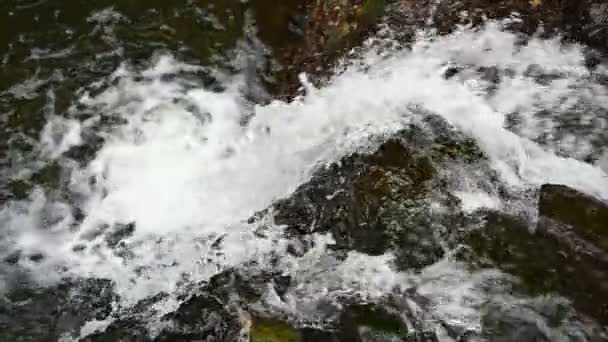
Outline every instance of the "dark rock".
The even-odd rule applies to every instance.
[[[311,6],[311,1],[287,0],[257,0],[252,3],[255,13],[256,25],[258,29],[259,37],[267,44],[276,49],[286,48],[288,44],[298,44],[303,42],[303,35],[306,28],[306,15],[307,6]]]
[[[81,340],[85,342],[112,342],[116,341],[133,342],[144,342],[213,341],[237,341],[241,330],[241,325],[236,313],[232,311],[218,299],[207,293],[194,295],[183,303],[175,312],[165,315],[162,319],[166,324],[162,331],[154,338],[150,337],[145,318],[134,313],[127,314],[128,318],[119,319],[110,324],[104,331],[95,333]]]
[[[370,0],[288,1],[262,0],[256,2],[256,15],[262,40],[271,46],[274,51],[274,57],[283,67],[280,71],[273,74],[273,82],[267,85],[272,93],[280,97],[291,98],[296,94],[301,85],[298,76],[302,72],[306,72],[314,84],[322,83],[333,71],[334,62],[348,50],[357,46],[374,31],[375,25],[383,15],[385,7],[385,0]],[[272,11],[267,10],[268,6],[272,7]]]
[[[10,290],[6,296],[7,302],[0,302],[0,341],[57,341],[62,336],[77,336],[81,327],[88,321],[93,319],[102,320],[108,317],[117,298],[113,291],[112,283],[107,280],[88,279],[77,281],[67,281],[55,286],[44,288],[34,287],[30,285],[24,285],[17,289]]]
[[[10,265],[14,265],[18,263],[21,258],[22,254],[21,251],[17,251],[15,252],[14,252],[5,257],[3,261],[8,264]]]
[[[30,261],[37,263],[42,261],[44,259],[44,255],[41,253],[34,253],[28,257]]]
[[[379,305],[373,304],[347,306],[342,312],[337,322],[331,327],[325,331],[312,328],[297,328],[285,321],[265,318],[253,318],[250,335],[252,342],[277,342],[281,341],[298,342],[371,342],[406,341],[414,341],[427,342],[434,341],[429,334],[409,333],[407,326],[400,317],[398,313],[394,313]]]
[[[148,336],[148,332],[143,322],[139,321],[136,319],[127,319],[125,320],[120,320],[112,323],[102,332],[98,332],[90,335],[80,340],[80,342],[153,342],[152,338]]]
[[[486,216],[486,223],[484,227],[470,233],[467,242],[477,254],[476,264],[483,267],[495,266],[506,272],[521,277],[524,293],[535,294],[557,293],[571,300],[575,308],[603,324],[608,323],[608,308],[602,304],[604,298],[608,298],[608,259],[605,254],[581,243],[572,243],[577,236],[553,221],[542,220],[534,233],[526,220],[490,211]]]
[[[601,1],[595,0],[504,0],[497,1],[479,0],[461,0],[459,1],[442,1],[433,15],[433,22],[440,32],[449,32],[454,29],[456,23],[469,23],[475,25],[481,24],[486,18],[493,19],[508,18],[513,13],[517,13],[519,21],[512,22],[509,27],[514,31],[532,35],[542,28],[545,36],[552,35],[559,32],[565,34],[566,38],[580,41],[605,51],[607,47],[608,31],[606,27],[607,21],[605,4]],[[466,17],[460,17],[458,13],[467,13]]]
[[[236,341],[240,333],[241,327],[237,313],[233,312],[218,299],[206,294],[194,296],[182,304],[176,312],[167,315],[162,319],[171,322],[171,328],[165,329],[156,339],[156,341],[195,341],[199,340],[218,341]]]
[[[154,306],[159,304],[168,295],[162,294],[141,301],[133,307],[127,308],[118,314],[118,319],[112,323],[103,331],[91,335],[82,341],[92,342],[129,341],[146,342],[211,341],[226,342],[239,341],[243,327],[243,320],[238,308],[245,307],[259,299],[267,284],[273,282],[272,275],[248,275],[240,273],[236,270],[228,270],[211,278],[209,282],[194,290],[196,294],[186,298],[176,311],[162,316],[163,329],[155,338],[150,337],[146,324],[149,316],[155,314]]]
[[[204,289],[226,302],[233,300],[236,295],[241,303],[250,303],[259,299],[266,290],[266,284],[273,282],[273,277],[279,275],[262,273],[260,274],[246,274],[235,269],[230,269],[214,276],[209,281]]]
[[[562,185],[556,185],[546,184],[541,187],[539,205],[539,215],[569,225],[575,230],[577,234],[608,252],[608,204],[594,198]]]
[[[135,222],[125,224],[116,224],[111,232],[107,233],[105,237],[106,242],[109,247],[113,248],[117,246],[119,242],[133,235],[135,231]]]
[[[398,314],[388,312],[385,308],[375,305],[367,304],[369,305],[355,305],[348,308],[343,312],[340,318],[340,328],[338,333],[341,341],[373,342],[394,341],[404,341],[408,340],[408,329],[406,325],[399,316]]]
[[[520,310],[512,309],[513,313],[508,310],[500,307],[490,307],[487,314],[483,317],[483,326],[484,334],[492,337],[492,341],[502,342],[515,341],[525,341],[550,342],[551,340],[547,333],[533,321],[531,321],[524,316]]]
[[[351,155],[340,162],[318,172],[309,183],[302,186],[290,197],[275,204],[275,223],[289,226],[286,231],[294,237],[303,234],[331,232],[337,243],[332,247],[339,250],[355,250],[372,255],[379,255],[391,250],[399,250],[399,257],[404,268],[419,267],[430,264],[440,258],[443,252],[433,236],[429,210],[425,208],[425,202],[435,170],[431,161],[426,157],[415,154],[398,140],[390,140],[379,147],[378,151],[370,155],[360,154]]]
[[[538,1],[520,0],[501,0],[497,1],[479,0],[463,0],[461,1],[453,1],[441,2],[433,15],[433,21],[435,26],[442,33],[450,32],[455,29],[457,24],[470,23],[468,24],[477,25],[482,24],[485,18],[494,19],[509,18],[514,11],[519,14],[520,21],[512,24],[511,28],[515,31],[530,34],[535,33],[542,23],[544,30],[550,31],[563,26],[563,13],[561,1],[551,0]],[[461,13],[466,13],[466,15],[461,17]],[[565,1],[573,3],[575,1]]]
[[[457,67],[450,67],[448,68],[447,68],[444,74],[444,78],[446,79],[450,79],[462,71],[462,69]]]
[[[485,157],[473,141],[461,136],[441,118],[430,116],[424,120],[429,129],[411,127],[399,133],[393,138],[383,143],[373,153],[355,153],[326,168],[318,170],[309,182],[301,186],[288,198],[276,202],[273,211],[275,223],[287,226],[286,233],[296,239],[314,233],[331,233],[336,242],[331,248],[344,251],[354,250],[371,255],[380,255],[392,250],[397,256],[397,264],[400,269],[416,269],[432,264],[445,254],[439,240],[448,241],[448,231],[455,232],[464,217],[459,209],[459,200],[446,195],[448,181],[437,173],[436,166],[446,163],[457,163],[472,164],[485,161]],[[442,198],[436,200],[445,205],[446,210],[440,212],[431,209],[431,198],[438,194]],[[296,255],[301,254],[308,246],[304,243],[289,249]]]

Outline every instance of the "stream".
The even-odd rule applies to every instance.
[[[478,26],[459,26],[446,35],[421,26],[412,42],[404,45],[394,27],[385,26],[342,57],[320,79],[286,66],[279,53],[302,38],[297,7],[292,1],[0,0],[0,341],[607,341],[608,333],[608,66],[601,58],[591,63],[587,45],[539,35],[525,36],[508,29],[517,18],[492,19]],[[285,88],[285,72],[298,75],[294,96],[277,96],[273,91]]]

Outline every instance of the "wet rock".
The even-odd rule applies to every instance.
[[[429,336],[423,338],[415,333],[410,334],[406,325],[398,313],[389,311],[380,305],[372,304],[365,304],[361,305],[351,305],[344,308],[337,321],[325,331],[309,328],[297,328],[287,322],[279,320],[262,318],[253,318],[250,334],[251,342],[273,342],[277,341],[300,342],[377,342],[400,341],[415,341],[428,342],[433,341]]]
[[[445,254],[440,241],[445,242],[451,239],[449,235],[457,231],[464,217],[459,209],[460,201],[447,191],[449,180],[437,172],[437,167],[449,163],[469,165],[482,162],[486,159],[474,142],[460,135],[441,118],[430,116],[425,120],[429,128],[411,127],[399,133],[369,153],[355,153],[325,168],[318,170],[309,182],[301,186],[288,198],[276,202],[273,211],[275,223],[287,226],[286,232],[295,239],[314,233],[331,233],[336,242],[331,248],[341,251],[354,250],[371,255],[380,255],[390,251],[395,253],[397,266],[401,269],[417,269],[432,264]],[[296,255],[302,253],[301,248],[288,250]],[[433,210],[433,204],[439,204],[444,210]],[[306,243],[302,243],[304,249],[308,248]]]
[[[329,1],[318,1],[311,14],[308,29],[307,44],[316,51],[330,55],[341,52],[341,49],[355,46],[357,37],[370,29],[372,24],[384,13],[384,0],[352,0],[348,1],[340,0],[331,0]]]
[[[408,333],[408,328],[399,315],[395,313],[391,313],[386,309],[376,305],[369,304],[365,305],[355,305],[348,308],[341,314],[339,336],[341,341],[374,342],[405,341],[412,337]]]
[[[111,248],[116,247],[122,240],[132,236],[135,231],[135,223],[131,223],[127,224],[116,224],[112,231],[107,234],[105,238],[107,245]]]
[[[22,252],[21,251],[18,251],[11,253],[3,259],[3,263],[4,262],[10,265],[14,265],[17,264],[20,260],[22,256]]]
[[[259,1],[265,7],[269,4],[274,4],[272,11],[256,9],[258,23],[262,40],[271,46],[274,51],[274,56],[282,66],[280,71],[273,74],[273,82],[267,84],[272,93],[280,97],[290,98],[297,93],[300,84],[298,76],[301,72],[306,72],[313,83],[322,83],[331,72],[336,59],[344,54],[347,50],[357,46],[374,31],[375,25],[384,14],[385,6],[385,0],[368,0],[290,1],[263,0]],[[276,16],[276,10],[283,15]],[[273,13],[270,19],[267,13]]]
[[[229,269],[211,278],[205,286],[205,290],[220,298],[227,303],[230,301],[243,305],[257,301],[264,294],[267,289],[267,285],[272,283],[275,277],[279,279],[278,282],[280,283],[285,280],[279,274],[275,274],[264,272],[251,272],[250,274],[234,269]]]
[[[181,305],[176,312],[166,315],[163,319],[170,323],[170,327],[165,329],[155,340],[160,342],[179,341],[197,341],[201,340],[216,341],[237,341],[241,333],[241,325],[239,319],[238,314],[227,307],[219,299],[203,294],[194,296]]]
[[[149,336],[149,332],[146,324],[150,321],[151,315],[157,314],[156,306],[162,305],[162,301],[169,296],[165,293],[161,293],[157,295],[143,299],[130,308],[125,308],[120,312],[113,314],[114,321],[102,330],[95,332],[85,337],[80,339],[80,342],[112,342],[116,341],[135,342],[144,342],[153,341],[153,338]]]
[[[485,214],[485,226],[470,233],[467,242],[477,254],[475,263],[482,267],[497,267],[506,272],[521,278],[524,293],[542,295],[556,293],[570,299],[576,309],[603,324],[608,324],[608,308],[603,303],[603,298],[608,298],[608,259],[606,254],[585,243],[569,230],[553,221],[541,220],[535,232],[526,220],[501,213],[491,212]]]
[[[572,189],[562,185],[556,185],[546,184],[541,187],[539,205],[539,215],[570,226],[580,236],[608,252],[608,204]]]
[[[511,28],[515,31],[530,34],[535,33],[541,25],[548,31],[563,27],[564,16],[561,2],[553,0],[538,1],[518,0],[502,0],[498,1],[476,0],[463,0],[461,1],[444,1],[440,2],[432,16],[435,27],[442,33],[449,32],[456,28],[456,24],[467,24],[478,25],[482,23],[485,18],[494,19],[499,19],[508,18],[514,13],[518,14],[518,20],[512,23]],[[575,1],[565,1],[573,3]]]
[[[485,308],[485,313],[482,319],[482,336],[492,341],[554,341],[558,340],[577,341],[600,341],[597,332],[590,331],[593,336],[585,332],[586,328],[578,322],[577,315],[568,303],[562,299],[547,296],[529,300],[517,306],[492,303]]]
[[[578,38],[596,48],[606,51],[606,44],[608,41],[608,6],[604,1],[598,0],[586,1],[587,5],[585,9],[584,16],[586,20],[578,32]]]
[[[258,35],[264,42],[273,48],[278,49],[286,48],[288,44],[302,44],[303,38],[307,18],[306,17],[308,6],[311,6],[312,1],[286,0],[255,0],[252,4],[255,13],[256,25],[258,29]]]
[[[146,342],[151,341],[159,342],[196,341],[239,341],[245,332],[246,319],[243,318],[242,310],[259,299],[266,289],[268,284],[273,282],[273,275],[259,274],[248,275],[232,269],[223,272],[211,278],[208,282],[193,289],[194,294],[189,297],[182,298],[183,302],[176,311],[165,315],[161,318],[162,329],[155,338],[150,336],[147,325],[151,315],[155,314],[154,306],[163,305],[162,301],[166,298],[166,293],[142,300],[132,308],[127,308],[117,314],[119,318],[112,323],[103,331],[97,332],[87,337],[82,341],[91,342],[136,341]]]
[[[430,159],[413,152],[397,140],[390,140],[380,146],[374,154],[354,154],[331,166],[318,172],[309,183],[302,186],[290,197],[275,204],[275,223],[288,226],[287,232],[293,236],[305,234],[331,232],[337,243],[332,247],[338,250],[355,250],[371,255],[380,255],[390,250],[398,250],[400,263],[404,268],[419,267],[430,264],[440,258],[443,252],[438,243],[433,237],[431,217],[426,201],[431,185],[431,181],[436,172]]]
[[[111,324],[102,332],[97,332],[81,339],[80,342],[153,342],[152,338],[148,336],[148,332],[143,322],[136,319],[128,319],[117,321]]]
[[[23,285],[19,288],[9,291],[5,301],[0,301],[0,341],[56,341],[63,337],[73,337],[78,336],[80,328],[89,320],[102,320],[108,317],[112,310],[112,306],[117,299],[111,282],[107,280],[89,279],[77,281],[67,281],[55,286],[42,288]]]
[[[207,293],[201,293],[186,300],[176,311],[164,316],[161,321],[163,328],[157,336],[150,337],[145,317],[134,313],[127,315],[131,317],[116,320],[107,327],[104,331],[95,333],[81,340],[85,342],[97,342],[132,341],[143,342],[212,341],[239,341],[242,329],[237,312],[229,308],[219,299]]]
[[[457,1],[441,1],[431,16],[433,25],[441,33],[451,32],[459,23],[479,25],[487,18],[492,19],[510,18],[513,13],[517,13],[517,19],[509,25],[512,30],[528,34],[536,33],[540,29],[547,35],[553,35],[558,32],[564,33],[567,38],[577,40],[591,45],[596,48],[605,50],[608,37],[606,9],[602,1],[594,0],[536,0],[532,1],[526,0],[502,0],[498,1],[476,0],[461,0]]]
[[[560,35],[567,40],[581,42],[601,51],[605,54],[608,50],[608,7],[603,0],[469,0],[444,1],[423,0],[400,0],[387,5],[388,24],[396,30],[398,40],[402,43],[407,45],[414,39],[416,30],[422,28],[434,29],[440,34],[446,34],[455,30],[459,24],[475,26],[481,25],[488,19],[512,19],[507,25],[508,29],[522,34],[522,43],[526,40],[529,35],[539,32],[546,37]]]

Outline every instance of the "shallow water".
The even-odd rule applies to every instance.
[[[281,298],[270,287],[260,306],[310,322],[324,318],[319,303],[351,297],[370,302],[414,290],[429,301],[418,312],[430,323],[442,321],[464,330],[481,331],[488,305],[499,305],[513,316],[526,315],[532,321],[544,320],[532,308],[562,304],[560,298],[519,297],[498,283],[509,277],[493,269],[475,270],[449,256],[456,252],[446,245],[446,257],[418,271],[398,270],[392,252],[373,256],[352,250],[341,256],[332,251],[334,236],[311,234],[311,247],[299,256],[287,252],[290,238],[268,213],[264,220],[249,220],[251,216],[288,197],[318,170],[353,153],[373,151],[381,141],[413,125],[425,130],[424,122],[432,113],[474,141],[487,159],[468,168],[458,163],[437,165],[466,214],[488,207],[534,219],[535,200],[528,195],[546,183],[564,184],[600,199],[608,200],[608,176],[605,167],[608,115],[608,91],[602,82],[605,66],[588,69],[581,47],[535,37],[524,45],[495,21],[478,30],[464,28],[446,37],[421,36],[411,50],[366,50],[322,88],[315,88],[302,77],[306,95],[289,103],[277,101],[265,105],[264,83],[269,73],[269,46],[256,38],[255,7],[238,1],[198,2],[177,5],[164,1],[88,2],[24,1],[1,4],[0,25],[0,112],[2,116],[0,239],[0,259],[13,260],[0,266],[0,283],[6,294],[24,282],[49,286],[66,278],[101,278],[111,280],[119,298],[112,304],[116,315],[143,299],[167,292],[169,296],[156,307],[155,317],[174,310],[189,291],[229,268],[276,271],[295,280]],[[576,317],[555,326],[540,323],[552,341],[585,340]],[[89,321],[78,334],[82,337],[112,320]],[[488,80],[483,70],[494,69],[499,81]],[[460,70],[452,77],[445,77],[450,67]]]

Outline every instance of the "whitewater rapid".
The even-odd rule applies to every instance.
[[[82,91],[79,102],[66,113],[51,115],[39,141],[40,160],[60,163],[67,179],[64,197],[35,188],[27,200],[11,202],[0,209],[1,257],[19,251],[24,255],[42,254],[44,258],[35,262],[23,257],[18,266],[41,282],[53,282],[65,276],[106,278],[114,281],[124,306],[163,291],[174,294],[184,280],[195,284],[227,269],[257,261],[258,268],[268,264],[271,257],[281,256],[281,270],[303,285],[294,290],[292,303],[268,302],[285,310],[301,310],[308,299],[348,292],[368,298],[379,298],[398,289],[414,285],[435,301],[436,314],[472,327],[480,325],[479,305],[484,299],[476,289],[482,280],[499,276],[493,271],[472,275],[460,264],[446,259],[416,275],[393,270],[391,254],[373,257],[351,251],[346,261],[335,258],[326,250],[332,236],[317,235],[315,248],[300,258],[285,253],[288,241],[270,218],[254,223],[246,223],[253,214],[290,195],[318,169],[353,152],[371,148],[371,138],[388,137],[432,112],[475,140],[504,185],[515,194],[533,190],[545,183],[564,184],[599,198],[608,199],[608,175],[602,164],[584,161],[586,154],[607,155],[595,142],[605,137],[608,124],[608,93],[595,75],[604,75],[604,69],[588,70],[581,46],[534,38],[522,45],[519,36],[503,31],[500,23],[490,23],[481,29],[463,28],[446,37],[422,36],[409,50],[389,51],[370,49],[322,88],[315,88],[303,79],[307,94],[288,103],[279,101],[255,106],[243,97],[246,80],[243,76],[221,76],[222,91],[207,89],[186,77],[207,68],[184,64],[170,56],[161,56],[143,73],[125,65],[99,83],[99,92]],[[495,194],[467,188],[465,179],[459,196],[465,211],[503,205]],[[74,162],[65,155],[71,148],[85,144],[87,134],[104,139],[98,151],[85,163]],[[560,129],[563,117],[577,110],[577,122],[591,122],[594,130],[564,138]],[[125,226],[135,228],[117,247],[106,244],[107,233]],[[483,78],[479,68],[497,68],[501,79],[495,84]],[[531,70],[555,76],[550,82],[540,82]],[[518,127],[507,128],[508,117],[518,117]],[[462,70],[453,77],[445,76],[450,67]]]

